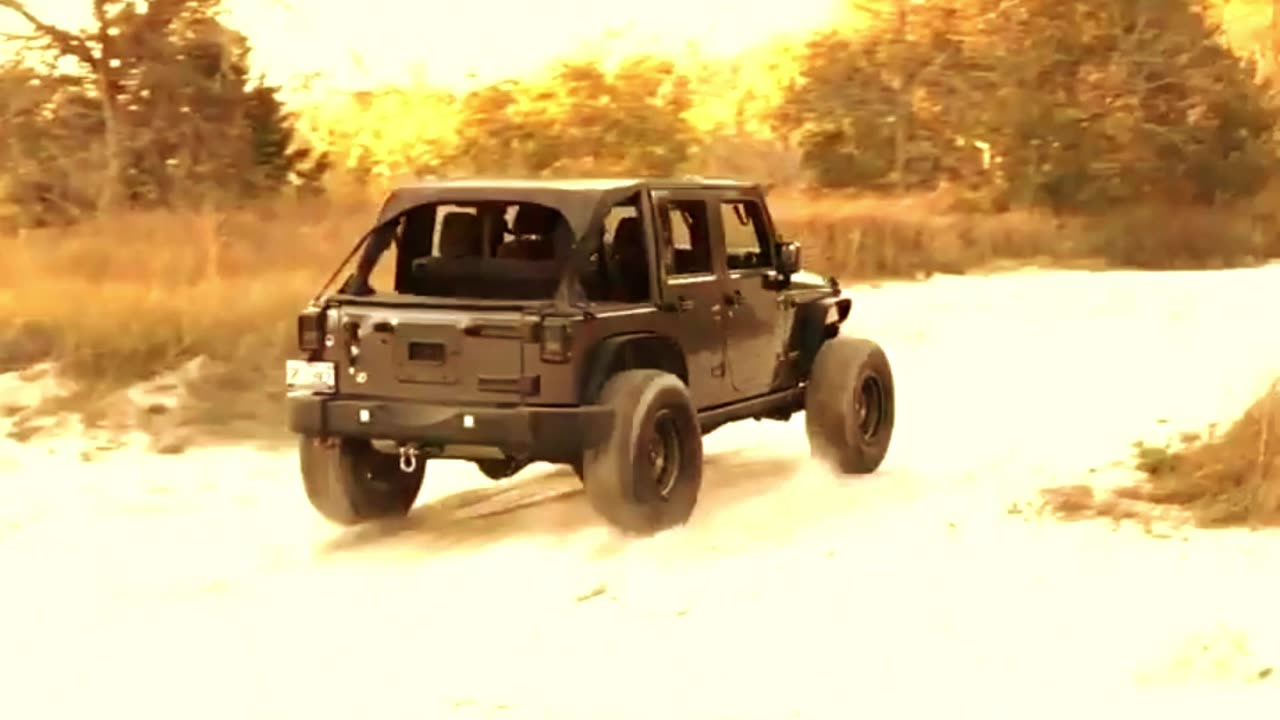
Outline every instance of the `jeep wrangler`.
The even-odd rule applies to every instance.
[[[839,332],[851,309],[837,282],[800,270],[800,246],[779,240],[761,186],[732,180],[685,179],[477,180],[435,181],[396,189],[387,196],[374,224],[297,318],[298,358],[286,361],[289,427],[300,436],[300,466],[306,494],[318,513],[345,526],[409,513],[420,491],[427,462],[432,458],[471,459],[488,478],[505,479],[535,460],[573,466],[595,511],[618,529],[648,534],[689,521],[702,479],[703,435],[726,423],[750,418],[784,420],[803,410],[812,455],[844,474],[876,471],[886,454],[894,426],[894,384],[889,362],[878,344]],[[336,289],[331,288],[354,260],[355,266]]]

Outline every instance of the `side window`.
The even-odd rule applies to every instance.
[[[772,267],[770,247],[762,210],[757,202],[746,200],[722,201],[719,205],[724,232],[727,266],[731,270]]]
[[[667,228],[669,232],[664,234],[663,251],[663,262],[668,276],[700,274],[712,272],[710,237],[705,202],[694,200],[678,200],[669,202]]]

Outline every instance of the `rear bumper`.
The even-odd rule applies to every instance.
[[[353,437],[415,443],[440,452],[451,446],[464,446],[496,448],[509,455],[536,461],[571,462],[579,459],[584,448],[606,439],[614,424],[613,410],[605,406],[499,408],[480,406],[447,406],[411,402],[304,395],[287,397],[289,429],[297,434],[314,437]]]

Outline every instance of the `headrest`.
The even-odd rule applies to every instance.
[[[640,223],[638,217],[623,217],[618,223],[615,229],[613,242],[616,244],[621,243],[633,244],[642,242],[643,238]]]
[[[561,217],[556,210],[543,206],[531,204],[520,205],[513,223],[512,230],[515,235],[550,235]]]
[[[481,255],[482,243],[480,220],[478,216],[463,212],[450,212],[443,217],[441,224],[439,256],[443,258],[456,258],[477,256]]]

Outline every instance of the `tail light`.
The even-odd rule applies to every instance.
[[[559,363],[567,362],[571,356],[572,334],[570,324],[564,319],[548,318],[542,322],[540,333],[540,351],[541,359],[546,362]]]
[[[309,353],[317,351],[324,347],[325,327],[325,317],[322,308],[309,307],[297,316],[297,343],[299,350]]]

